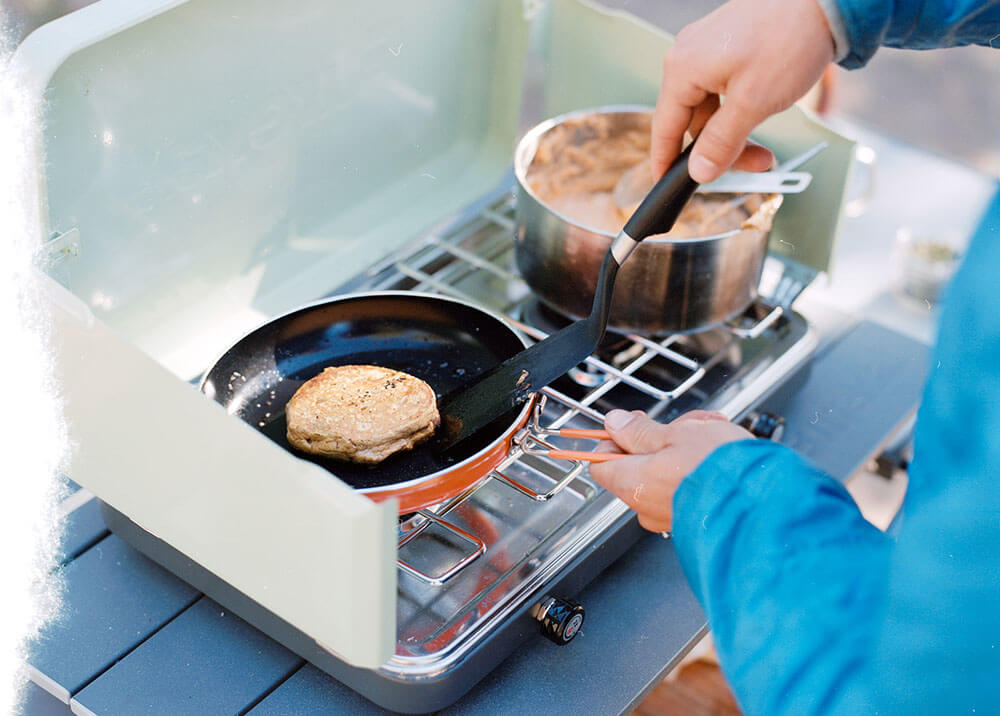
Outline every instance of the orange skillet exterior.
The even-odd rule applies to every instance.
[[[532,410],[524,411],[524,417],[502,434],[486,451],[473,461],[435,474],[422,479],[415,484],[405,485],[395,489],[374,491],[362,489],[358,491],[374,501],[381,502],[394,497],[399,501],[399,514],[408,514],[440,503],[459,494],[482,479],[509,455],[512,437],[528,423]],[[528,407],[533,407],[536,397],[532,397]]]

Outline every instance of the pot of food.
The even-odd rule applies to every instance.
[[[649,157],[651,110],[645,107],[613,106],[569,113],[549,120],[530,130],[519,143],[514,159],[517,182],[515,257],[521,276],[546,304],[575,319],[589,314],[601,262],[613,239],[628,220],[630,207],[619,207],[612,192],[624,173]],[[781,196],[696,194],[669,233],[645,239],[618,274],[608,325],[615,330],[655,334],[697,331],[729,320],[744,312],[756,296],[773,216],[781,203]]]
[[[298,457],[312,461],[373,500],[398,499],[400,514],[415,512],[454,497],[485,478],[523,443],[534,400],[518,405],[449,452],[435,449],[436,399],[527,347],[527,340],[499,316],[457,299],[417,293],[391,291],[340,296],[309,305],[271,320],[233,344],[206,373],[200,385],[203,392],[235,415]]]

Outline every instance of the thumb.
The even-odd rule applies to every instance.
[[[768,115],[760,113],[753,104],[742,102],[739,95],[727,97],[719,110],[710,117],[696,140],[689,162],[689,171],[692,178],[700,183],[707,183],[714,180],[731,167],[744,151],[750,132]]]
[[[627,453],[638,454],[646,454],[655,452],[665,447],[669,444],[667,437],[669,433],[667,426],[650,419],[646,414],[641,411],[612,410],[605,416],[605,427],[615,443]]]

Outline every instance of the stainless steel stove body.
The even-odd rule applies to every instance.
[[[455,499],[399,520],[397,642],[394,656],[378,670],[355,669],[319,648],[311,639],[146,533],[107,506],[104,512],[114,528],[170,568],[306,658],[381,705],[400,711],[423,712],[443,707],[460,696],[529,635],[550,629],[557,642],[568,643],[579,629],[579,618],[573,625],[554,623],[551,614],[540,614],[549,598],[569,598],[612,562],[642,533],[628,508],[590,478],[584,463],[550,459],[534,454],[542,438],[525,435],[507,460],[478,484]],[[651,338],[610,333],[599,352],[544,391],[544,405],[536,414],[536,428],[598,427],[610,408],[642,409],[664,422],[692,408],[717,409],[736,419],[769,393],[809,355],[816,344],[805,320],[788,307],[811,276],[790,264],[773,263],[769,268],[781,272],[768,303],[758,301],[741,325],[725,326],[694,335]],[[512,268],[513,197],[506,193],[424,237],[335,292],[399,289],[440,293],[469,300],[506,314],[525,333],[538,340],[560,320],[539,305]],[[545,442],[566,449],[593,449],[595,443],[554,437]]]

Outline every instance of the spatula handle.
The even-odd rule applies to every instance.
[[[693,142],[675,160],[642,201],[623,229],[613,241],[602,262],[590,316],[576,325],[584,324],[596,347],[605,331],[612,301],[614,285],[618,269],[622,266],[642,240],[652,235],[665,233],[670,230],[699,185],[688,174],[688,164]]]
[[[688,174],[688,162],[694,142],[691,143],[675,160],[643,200],[626,224],[622,232],[635,242],[640,242],[647,237],[668,232],[673,226],[681,212],[692,196],[699,185]]]

